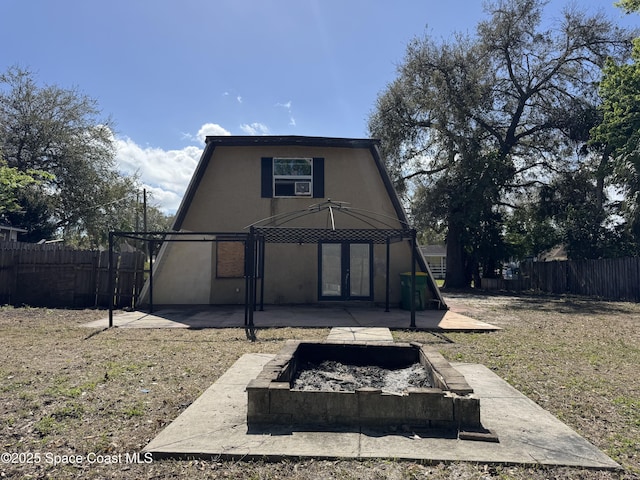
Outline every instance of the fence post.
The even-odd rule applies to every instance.
[[[114,281],[113,248],[113,232],[109,232],[109,257],[108,268],[109,272],[108,277],[109,313],[109,328],[113,327],[113,297]]]
[[[148,240],[149,264],[149,313],[153,313],[153,252],[153,240]]]

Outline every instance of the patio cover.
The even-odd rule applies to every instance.
[[[402,229],[382,228],[359,229],[355,228],[333,229],[290,227],[256,226],[251,225],[249,229],[247,248],[245,302],[245,324],[249,329],[254,327],[254,314],[257,302],[257,281],[260,277],[260,310],[264,309],[264,273],[265,243],[319,243],[325,241],[333,241],[368,242],[387,245],[386,262],[385,312],[389,312],[389,288],[390,244],[407,239],[411,241],[412,260],[411,279],[412,291],[415,291],[416,279],[416,261],[424,267],[421,257],[417,255],[416,230],[407,228]],[[411,328],[415,328],[415,296],[411,294]]]
[[[288,243],[295,244],[329,242],[370,242],[374,244],[386,244],[386,280],[385,311],[389,312],[389,290],[390,244],[408,239],[411,244],[412,259],[411,266],[411,289],[415,292],[416,278],[416,262],[424,272],[429,272],[428,266],[418,251],[416,240],[416,231],[402,218],[395,218],[377,213],[350,207],[346,203],[328,200],[302,210],[289,212],[261,220],[245,228],[245,232],[199,232],[179,231],[157,232],[110,232],[109,237],[110,262],[109,281],[113,284],[112,254],[115,236],[146,241],[151,253],[154,242],[213,242],[234,240],[243,242],[245,246],[245,325],[252,329],[254,325],[254,312],[256,311],[258,279],[260,279],[260,310],[264,310],[264,272],[265,244],[270,243]],[[316,228],[284,226],[302,217],[322,213],[328,213],[327,224],[331,228]],[[372,228],[336,228],[336,214],[356,219],[362,224]],[[149,290],[149,311],[153,312],[153,255],[150,255]],[[411,327],[415,328],[415,296],[411,294]],[[432,288],[441,306],[445,304],[431,277]],[[111,327],[113,308],[110,305],[109,318]],[[401,228],[393,228],[390,219],[397,225],[399,221]]]

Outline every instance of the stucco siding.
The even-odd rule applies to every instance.
[[[164,244],[154,269],[153,288],[154,303],[161,304],[209,304],[211,284],[212,244],[207,242],[178,242],[172,243],[168,242]]]
[[[310,244],[267,244],[265,251],[265,302],[276,304],[294,304],[315,303],[317,299],[317,246]]]
[[[303,209],[322,200],[308,197],[290,198],[261,198],[261,177],[260,162],[262,157],[324,157],[325,184],[325,197],[334,201],[349,202],[349,206],[395,217],[394,209],[369,151],[365,149],[332,149],[291,147],[282,149],[250,147],[219,147],[214,152],[181,228],[188,230],[240,231],[245,227],[257,221],[283,213]],[[325,219],[310,217],[300,220],[299,226],[311,226],[326,227]],[[352,226],[363,228],[361,223]],[[349,225],[337,225],[339,229]],[[400,224],[395,222],[395,228]]]
[[[246,227],[261,220],[290,212],[299,211],[326,201],[341,202],[354,211],[370,214],[367,220],[344,214],[331,216],[327,210],[304,216],[282,226],[289,227],[336,228],[402,228],[392,201],[369,148],[355,148],[272,145],[240,146],[216,146],[198,180],[197,187],[181,215],[181,230],[207,232],[248,232]],[[154,274],[154,302],[161,304],[207,303],[218,304],[244,304],[244,280],[240,278],[217,278],[216,273],[216,243],[176,243],[165,245],[162,264]],[[264,290],[266,303],[314,303],[318,301],[318,244],[266,244]],[[264,157],[322,158],[324,167],[324,198],[299,197],[293,198],[261,198],[261,161]],[[410,269],[411,252],[407,241],[391,244],[390,286],[391,302],[398,303],[401,297],[399,274]],[[386,245],[373,245],[373,301],[385,301]]]

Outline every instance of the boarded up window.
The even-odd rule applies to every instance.
[[[244,278],[244,260],[245,248],[243,242],[223,241],[217,242],[216,269],[216,274],[217,278]]]

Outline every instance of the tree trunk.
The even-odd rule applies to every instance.
[[[481,278],[479,264],[475,257],[470,259],[471,264],[467,268],[471,270],[471,276],[473,283],[473,287],[479,289],[481,288]]]
[[[596,171],[597,187],[597,207],[600,211],[603,209],[604,201],[605,179],[607,170],[607,166],[610,154],[610,148],[607,144],[604,149],[599,165]]]
[[[463,230],[462,225],[451,221],[449,223],[446,243],[447,247],[446,266],[446,271],[444,288],[466,288],[470,286],[466,272],[464,246],[462,240],[462,234]]]

